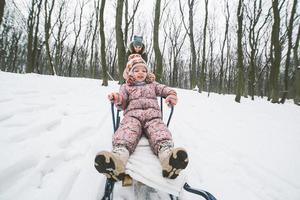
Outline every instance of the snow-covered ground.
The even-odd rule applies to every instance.
[[[114,82],[110,82],[108,87],[102,87],[99,80],[79,78],[68,78],[30,74],[14,74],[0,72],[0,200],[7,200],[84,200],[99,200],[103,193],[105,181],[104,176],[98,174],[93,165],[94,156],[98,151],[111,148],[112,125],[110,105],[106,97],[108,93],[118,90],[118,85]],[[183,146],[189,151],[190,162],[186,172],[189,184],[194,187],[204,189],[212,193],[220,200],[300,200],[300,107],[288,102],[283,105],[272,104],[263,99],[258,98],[254,101],[243,99],[241,104],[235,103],[233,95],[221,95],[213,94],[208,98],[206,93],[177,89],[179,97],[179,102],[175,109],[170,127],[176,146]],[[124,188],[117,184],[114,193],[114,199],[133,199],[133,188]],[[182,199],[202,199],[182,191]]]

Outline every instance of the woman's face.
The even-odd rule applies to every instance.
[[[144,66],[136,66],[133,70],[133,75],[136,81],[143,81],[145,80],[147,75],[147,71]]]
[[[142,47],[138,45],[134,45],[133,47],[134,47],[135,52],[140,52],[142,48]]]

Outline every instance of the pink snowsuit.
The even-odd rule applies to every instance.
[[[119,127],[113,136],[113,146],[124,146],[129,150],[130,154],[133,153],[143,133],[144,133],[148,140],[153,152],[157,155],[159,150],[160,145],[165,142],[170,142],[173,146],[172,138],[171,134],[167,127],[164,123],[161,118],[161,113],[160,108],[158,104],[157,97],[158,96],[166,97],[171,94],[176,95],[176,91],[162,84],[155,82],[142,85],[133,85],[123,84],[120,88],[120,94],[124,98],[121,106],[124,111],[124,116],[121,122]]]

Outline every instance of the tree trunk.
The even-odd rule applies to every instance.
[[[297,2],[299,0],[294,0],[293,2],[293,6],[291,12],[291,14],[288,27],[287,29],[288,45],[287,50],[285,67],[284,80],[284,90],[282,98],[280,101],[280,103],[284,103],[287,97],[289,88],[289,76],[291,61],[291,53],[293,45],[292,42],[292,36],[294,24],[294,17],[296,12]]]
[[[209,70],[209,74],[208,79],[209,77],[208,84],[208,95],[209,95],[213,87],[213,83],[214,67],[213,69],[214,63],[214,57],[213,59],[214,53],[214,46],[215,38],[213,38],[214,34],[213,31],[214,31],[212,27],[210,30],[209,28],[209,36],[210,34],[209,40],[210,56]]]
[[[119,83],[123,82],[123,80],[124,80],[122,75],[126,64],[125,54],[126,54],[124,43],[122,27],[122,23],[123,11],[124,0],[119,0],[117,1],[116,14],[116,20],[115,24],[116,36],[116,40],[118,55],[118,59],[119,77]]]
[[[229,9],[228,1],[226,1],[226,17],[225,15],[226,21],[225,30],[223,44],[222,42],[221,57],[220,73],[219,80],[218,93],[220,94],[224,94],[223,86],[224,74],[224,51],[226,43],[226,41],[228,37],[229,20],[230,16]]]
[[[294,47],[293,47],[294,63],[295,67],[296,65],[296,70],[297,68],[300,64],[298,55],[298,51],[300,40],[300,23],[298,26],[298,31]]]
[[[62,56],[63,38],[63,27],[64,21],[62,18],[62,12],[65,7],[65,0],[61,3],[60,7],[57,22],[58,20],[58,27],[56,39],[55,46],[54,66],[54,68],[58,69],[57,72],[58,75],[63,75],[62,70]]]
[[[91,44],[91,48],[90,61],[89,61],[91,77],[94,78],[96,78],[96,73],[95,64],[97,63],[93,62],[94,60],[94,50],[95,42],[98,30],[99,18],[99,12],[101,15],[101,11],[99,9],[100,5],[100,1],[98,0],[96,4],[96,0],[94,3],[94,6],[96,6],[95,13],[96,11],[95,24],[94,30],[93,32]]]
[[[194,23],[193,18],[194,14],[193,12],[195,0],[188,0],[189,14],[189,25],[187,28],[184,21],[184,15],[182,7],[181,1],[179,0],[179,6],[181,14],[183,21],[184,26],[189,37],[190,41],[190,51],[191,60],[189,73],[190,75],[190,89],[196,88],[195,87],[197,83],[197,73],[196,66],[197,58],[195,45],[194,38]]]
[[[77,32],[76,29],[76,12],[75,12],[73,20],[74,27],[75,39],[74,44],[71,51],[70,60],[68,67],[68,74],[70,78],[72,76],[72,72],[73,62],[75,51],[77,44],[78,40],[81,30],[83,10],[84,5],[83,3],[80,7],[79,24]]]
[[[2,23],[2,21],[4,13],[5,1],[6,0],[1,0],[0,5],[0,26]]]
[[[33,45],[32,58],[32,62],[33,68],[36,68],[36,66],[38,58],[37,56],[38,52],[38,46],[39,40],[38,35],[39,31],[40,15],[41,8],[43,0],[40,0],[39,4],[38,4],[36,20],[37,19],[35,30],[33,41]]]
[[[196,58],[196,52],[194,38],[194,30],[193,32],[194,22],[193,18],[194,14],[193,12],[194,6],[194,0],[188,0],[189,10],[189,37],[190,41],[191,55],[191,62],[192,60],[191,67],[192,68],[191,75],[191,89],[195,87],[196,85]]]
[[[242,35],[243,37],[243,11],[244,9],[243,0],[239,0],[237,15],[238,24],[237,37],[237,43],[238,41],[237,48],[237,56],[238,54],[237,67],[238,72],[237,76],[236,95],[235,100],[236,102],[240,103],[242,92],[243,94],[244,81],[243,83],[244,77],[243,58]]]
[[[248,38],[250,50],[249,72],[248,75],[248,90],[252,100],[254,100],[256,82],[257,66],[257,55],[259,43],[260,33],[263,27],[266,23],[269,15],[268,14],[261,26],[257,29],[257,27],[262,11],[262,0],[258,0],[260,1],[258,3],[257,0],[255,0],[249,7],[247,14],[248,20],[249,20],[248,25],[249,23],[248,32],[249,35]]]
[[[56,71],[53,64],[52,60],[52,56],[50,50],[50,46],[49,42],[50,38],[51,20],[53,8],[54,8],[55,0],[52,0],[52,3],[49,11],[47,6],[48,4],[48,0],[46,0],[44,4],[45,10],[45,40],[46,52],[49,64],[49,68],[50,72],[52,75],[56,75]]]
[[[199,92],[203,91],[205,87],[206,79],[206,47],[206,35],[207,29],[208,11],[208,0],[205,0],[205,18],[203,32],[203,40],[202,57],[202,61],[200,77],[200,81]]]
[[[300,25],[299,23],[297,36],[295,44],[293,48],[294,61],[295,69],[295,79],[294,86],[295,90],[294,97],[294,103],[298,105],[300,105],[300,67],[299,69],[300,64],[298,56],[298,50],[300,39]]]
[[[33,52],[33,36],[35,20],[35,15],[34,17],[35,9],[35,0],[32,0],[31,5],[31,9],[30,7],[27,23],[27,33],[28,31],[27,38],[27,58],[26,69],[26,73],[32,73],[34,70],[34,66],[33,61],[34,63]]]
[[[101,0],[100,15],[100,32],[101,50],[101,57],[102,71],[102,75],[103,79],[102,86],[107,86],[108,84],[107,69],[106,58],[106,54],[105,49],[106,49],[105,45],[105,41],[104,24],[104,18],[103,16],[105,5],[106,0]]]
[[[295,85],[294,83],[295,89],[295,94],[294,103],[298,105],[300,105],[300,67],[299,65],[296,69],[295,80]]]
[[[272,29],[272,34],[271,38],[272,42],[271,42],[273,51],[272,52],[273,56],[272,57],[272,62],[270,76],[270,94],[271,102],[274,103],[278,103],[279,101],[279,80],[278,82],[281,57],[281,50],[280,33],[280,12],[278,2],[278,0],[273,0],[272,3],[273,15],[274,19]]]
[[[11,72],[16,72],[16,66],[17,68],[16,64],[19,52],[18,53],[19,49],[19,43],[21,36],[21,32],[17,32],[19,33],[14,33],[13,40],[14,38],[14,42],[12,46],[12,50],[13,54],[11,55],[12,59],[11,68]]]
[[[153,47],[155,54],[155,71],[156,79],[159,83],[161,81],[162,77],[163,68],[162,63],[162,55],[159,46],[159,30],[160,16],[160,12],[161,0],[156,0],[155,9],[154,27],[153,36]]]

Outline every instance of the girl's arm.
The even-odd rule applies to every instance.
[[[159,96],[166,98],[166,100],[165,100],[167,104],[169,104],[173,105],[173,106],[177,104],[177,94],[175,90],[165,85],[157,83],[154,84],[156,84],[155,88],[156,92],[156,95]]]
[[[119,93],[117,92],[112,93],[108,95],[108,99],[113,102],[114,102],[115,106],[119,109],[121,110],[125,110],[127,106],[128,99],[128,95],[126,91],[125,84],[121,85],[120,88]]]
[[[122,101],[119,103],[118,108],[119,108],[123,110],[125,110],[128,104],[128,94],[126,88],[126,84],[122,84],[120,87],[119,91],[120,97],[121,95]]]

